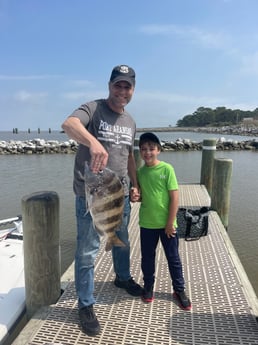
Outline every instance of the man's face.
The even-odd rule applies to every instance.
[[[109,99],[115,107],[122,108],[126,106],[130,101],[132,97],[134,91],[134,87],[126,81],[121,81],[114,83],[110,82],[109,85]]]

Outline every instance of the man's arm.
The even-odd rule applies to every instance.
[[[90,147],[90,142],[96,140],[87,130],[81,122],[79,118],[75,117],[69,117],[63,122],[62,127],[66,134],[72,139],[85,146]]]
[[[62,127],[66,134],[72,139],[83,145],[88,147],[91,155],[91,168],[93,172],[97,172],[105,168],[108,160],[108,154],[104,148],[101,144],[84,126],[81,122],[79,118],[75,117],[68,117],[62,125]]]
[[[136,165],[133,152],[130,152],[128,158],[128,173],[130,180],[131,184],[130,195],[130,201],[132,202],[136,202],[140,200],[140,192],[138,183],[137,179],[136,170]]]

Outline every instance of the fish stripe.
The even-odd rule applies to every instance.
[[[112,210],[118,208],[119,208],[124,205],[124,195],[123,195],[116,199],[110,200],[110,198],[107,198],[106,202],[103,202],[103,198],[98,204],[97,201],[92,209],[93,212],[97,214],[102,212]]]
[[[121,180],[116,180],[118,181],[113,181],[113,183],[106,186],[105,185],[105,189],[100,189],[95,193],[94,189],[93,192],[93,194],[95,194],[99,197],[101,197],[109,194],[110,195],[116,195],[114,194],[123,192],[123,187],[120,181]]]

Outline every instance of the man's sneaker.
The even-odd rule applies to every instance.
[[[180,307],[184,310],[190,310],[192,306],[191,307],[191,302],[187,296],[186,295],[184,291],[182,291],[178,292],[174,291],[173,296],[178,302]]]
[[[91,306],[82,307],[84,308],[79,309],[79,316],[80,322],[83,332],[90,336],[94,336],[100,333],[100,325],[95,314],[93,309],[93,305],[89,305]]]
[[[141,296],[142,294],[142,290],[143,290],[141,286],[134,281],[133,278],[128,279],[130,280],[124,281],[123,281],[119,279],[116,277],[114,284],[116,287],[125,289],[127,292],[129,294],[133,296]]]
[[[149,288],[151,289],[144,288],[142,294],[142,300],[147,303],[149,303],[153,301],[154,299],[153,291],[153,287]]]

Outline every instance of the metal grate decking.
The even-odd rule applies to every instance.
[[[179,189],[180,193],[180,199],[179,204],[180,202],[180,207],[190,207],[188,208],[205,206],[210,207],[211,202],[210,197],[205,186],[204,185],[192,184],[181,184]]]
[[[39,312],[13,344],[17,345],[26,344],[34,345],[51,343],[60,344],[98,344],[153,345],[158,344],[175,345],[211,345],[234,344],[249,345],[258,344],[258,326],[244,286],[227,247],[223,233],[223,227],[217,213],[211,212],[209,219],[209,235],[198,240],[187,242],[180,238],[180,250],[184,271],[187,292],[192,301],[192,310],[187,312],[180,309],[172,297],[171,283],[166,261],[162,248],[158,246],[156,261],[155,299],[153,303],[145,304],[138,298],[131,297],[123,290],[116,288],[113,284],[114,277],[111,254],[105,252],[102,244],[96,263],[95,290],[97,301],[95,309],[102,328],[101,335],[94,337],[88,337],[80,331],[75,290],[73,281],[69,283],[66,289],[57,304],[49,307],[44,318]],[[138,220],[138,204],[133,204],[130,229],[131,251],[131,268],[132,274],[137,282],[142,283],[141,277]],[[187,196],[191,195],[191,206],[197,206],[209,203],[206,192],[199,186],[187,185],[182,188],[180,205],[190,206],[187,202]]]

